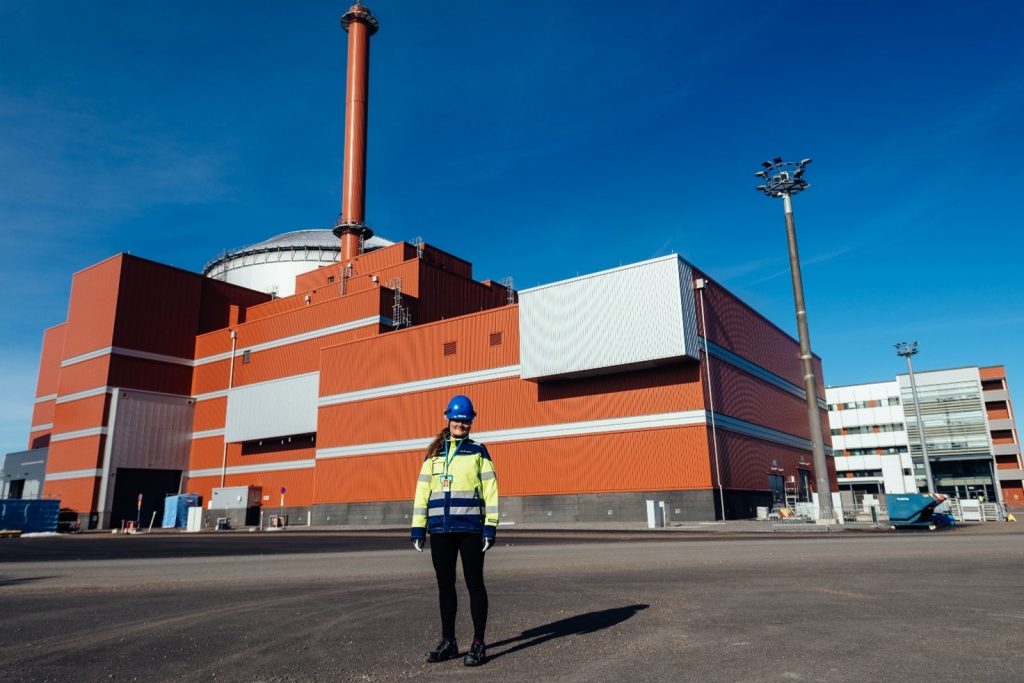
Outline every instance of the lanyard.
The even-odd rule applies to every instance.
[[[461,445],[464,439],[457,440],[450,438],[448,452],[445,459],[445,474],[447,475],[449,471],[449,467],[451,462]]]

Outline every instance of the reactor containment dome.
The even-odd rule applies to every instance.
[[[295,276],[340,261],[341,243],[330,229],[308,229],[284,233],[253,245],[230,251],[209,262],[203,269],[203,276],[281,297],[295,294]],[[367,239],[363,246],[364,251],[371,251],[394,243],[389,240],[375,236]]]

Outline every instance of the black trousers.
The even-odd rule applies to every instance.
[[[480,533],[444,533],[430,535],[431,556],[438,584],[440,613],[442,625],[442,638],[454,639],[457,608],[456,577],[456,558],[461,555],[463,572],[470,598],[470,608],[474,629],[474,639],[484,642],[488,608],[488,599],[483,577],[484,553],[482,549],[483,538]]]

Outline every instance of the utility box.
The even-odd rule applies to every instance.
[[[230,527],[237,528],[258,525],[260,521],[260,510],[262,495],[262,488],[257,486],[230,487],[214,488],[212,494],[208,509],[213,519],[227,518]]]
[[[197,532],[201,531],[203,518],[204,509],[200,506],[197,506],[188,508],[186,530],[189,532]]]
[[[213,488],[209,509],[243,509],[261,506],[262,488],[253,486],[242,486],[240,487],[233,487]]]

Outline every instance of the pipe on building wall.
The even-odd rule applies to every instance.
[[[236,351],[237,335],[236,329],[230,330],[231,348],[229,366],[228,395],[233,385],[233,379],[234,363]],[[227,453],[226,426],[225,426],[225,433],[223,436],[222,459],[222,464],[220,482],[221,489],[225,486]],[[229,394],[226,400],[230,400]]]
[[[720,463],[715,417],[712,385],[711,380],[710,354],[707,348],[707,340],[704,297],[703,292],[707,284],[707,278],[698,278],[694,284],[698,290],[700,299],[702,335],[705,341],[704,357],[707,379],[707,387],[709,403],[710,423],[711,428],[716,474],[719,491],[721,516],[724,522],[726,518],[726,513],[724,501],[724,489],[721,476]]]
[[[359,255],[362,241],[371,237],[373,233],[365,224],[365,190],[368,90],[369,39],[379,28],[379,24],[368,8],[356,2],[341,18],[342,27],[348,34],[348,53],[346,91],[345,140],[341,215],[333,233],[341,239],[341,260],[350,259]]]

